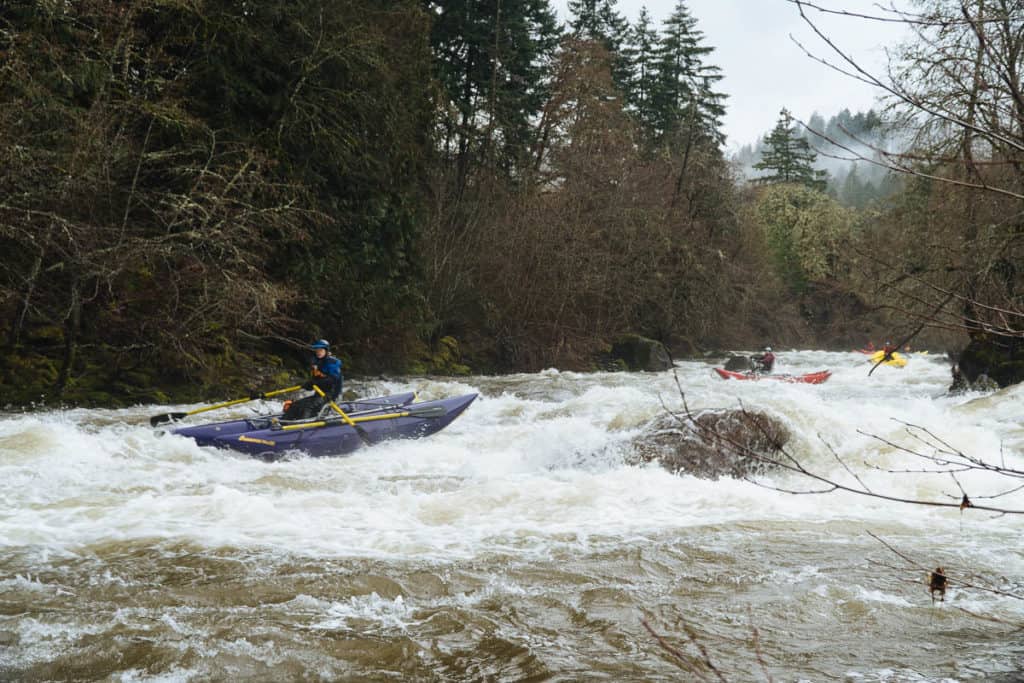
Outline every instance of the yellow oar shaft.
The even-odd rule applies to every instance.
[[[338,413],[345,422],[351,426],[355,427],[356,426],[352,419],[331,399],[327,397],[320,387],[314,384],[313,389],[323,398],[328,401],[333,410]]]
[[[236,405],[242,403],[247,402],[252,399],[245,398],[243,399],[238,399],[223,403],[205,407],[186,412],[185,415],[192,415],[225,407]]]
[[[191,415],[225,407],[236,405],[250,401],[255,399],[247,398],[242,398],[211,406],[209,406],[187,412],[186,415]],[[299,390],[302,385],[299,385],[264,393],[263,396],[268,397]]]
[[[262,394],[267,397],[275,396],[280,394],[293,392],[302,389],[301,385],[298,385],[290,387],[284,388]]]

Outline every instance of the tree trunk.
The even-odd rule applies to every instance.
[[[21,333],[23,329],[26,316],[30,307],[30,303],[42,264],[43,258],[43,253],[41,250],[34,260],[28,278],[19,312],[9,331],[8,345],[12,348],[17,347],[20,342]]]
[[[75,361],[77,349],[77,337],[80,329],[81,315],[81,304],[80,283],[77,277],[71,282],[71,301],[65,321],[65,345],[62,366],[55,384],[55,393],[58,398],[62,396],[67,385]]]

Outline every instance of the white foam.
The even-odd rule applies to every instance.
[[[485,393],[447,429],[426,439],[386,443],[347,458],[297,459],[271,464],[208,448],[176,436],[157,437],[146,424],[146,416],[179,406],[139,407],[123,411],[70,411],[4,416],[0,428],[0,547],[67,554],[104,541],[141,539],[349,557],[472,557],[491,552],[547,553],[600,536],[623,538],[736,521],[797,520],[814,523],[841,519],[914,525],[925,533],[940,533],[963,520],[979,549],[1020,530],[1024,520],[1009,516],[992,525],[977,513],[915,507],[849,494],[791,496],[737,480],[709,481],[671,474],[655,466],[627,466],[624,456],[652,418],[683,407],[672,373],[573,373],[549,371],[532,375],[384,383],[381,391],[417,390],[422,399],[479,391]],[[780,418],[794,434],[789,448],[815,471],[856,485],[830,452],[828,445],[872,487],[891,496],[954,500],[960,491],[948,475],[896,475],[881,471],[921,467],[921,461],[870,436],[919,448],[900,420],[922,426],[968,454],[1021,466],[1020,387],[984,397],[937,398],[949,381],[947,365],[914,357],[905,370],[881,367],[870,378],[863,355],[812,351],[780,354],[778,371],[796,373],[829,368],[834,376],[822,386],[720,380],[704,362],[678,362],[677,372],[691,410],[745,406]],[[1005,478],[988,472],[961,476],[960,483],[978,500],[1008,488]],[[766,482],[798,488],[809,484],[793,476],[773,475]],[[1001,506],[1024,508],[1024,493],[996,499]],[[226,411],[202,416],[212,420],[245,413]]]

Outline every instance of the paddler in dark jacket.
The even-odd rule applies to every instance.
[[[891,342],[892,341],[887,340],[883,347],[883,357],[886,361],[895,359],[894,358],[893,354],[897,351],[898,347]]]
[[[330,346],[328,341],[321,339],[311,344],[310,348],[314,353],[314,358],[311,365],[311,378],[302,385],[304,389],[311,390],[316,386],[331,400],[336,400],[341,394],[343,381],[341,360],[330,354]],[[283,418],[287,420],[296,420],[316,417],[327,401],[317,393],[295,401],[286,406]]]
[[[765,346],[763,354],[753,357],[755,365],[755,372],[767,373],[771,373],[775,361],[775,357],[770,346]]]

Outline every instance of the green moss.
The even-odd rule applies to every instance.
[[[427,374],[465,376],[471,373],[471,368],[463,362],[459,343],[454,337],[446,336],[438,340],[434,348],[430,348],[423,344],[417,344],[404,366],[405,373],[416,375]]]
[[[421,361],[411,361],[406,365],[405,374],[416,375],[423,375],[428,374],[428,369],[426,364]]]
[[[41,344],[64,344],[64,328],[57,325],[49,325],[32,328],[27,335],[29,340],[34,343]]]

